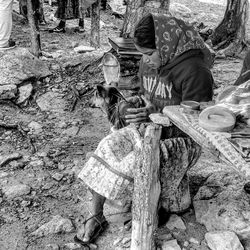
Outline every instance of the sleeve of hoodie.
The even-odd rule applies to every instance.
[[[214,81],[211,73],[209,69],[204,68],[200,68],[200,69],[193,72],[189,74],[188,75],[185,79],[182,85],[182,101],[192,100],[195,101],[199,102],[203,101],[204,102],[212,100],[213,94],[213,89]]]

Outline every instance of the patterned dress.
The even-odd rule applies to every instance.
[[[131,125],[114,132],[110,134],[101,141],[94,153],[88,160],[78,177],[91,189],[110,200],[114,200],[119,204],[127,204],[132,197],[133,187],[133,178],[136,165],[141,163],[138,162],[144,132],[145,128],[137,129],[135,126]],[[174,127],[169,128],[163,128],[162,137],[172,136],[172,135],[184,137],[179,137],[164,139],[160,140],[160,162],[161,198],[160,197],[161,204],[167,211],[176,212],[180,212],[188,208],[191,202],[189,190],[188,178],[186,173],[196,162],[200,155],[200,146],[191,139]]]

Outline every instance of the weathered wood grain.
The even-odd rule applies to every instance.
[[[140,156],[142,160],[140,166],[139,164],[135,170],[134,181],[133,208],[132,207],[133,216],[132,227],[132,231],[131,250],[154,250],[155,248],[154,233],[158,225],[158,214],[157,216],[158,202],[159,198],[161,189],[159,177],[159,168],[160,164],[159,155],[159,144],[161,132],[161,126],[155,124],[151,124],[147,127],[143,143],[142,151]]]

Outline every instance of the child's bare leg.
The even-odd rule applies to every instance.
[[[78,231],[76,236],[84,242],[88,242],[91,238],[95,229],[99,224],[105,220],[105,218],[103,214],[103,208],[106,198],[100,195],[94,191],[92,191],[93,198],[92,201],[92,208],[90,217],[94,216],[92,215],[97,215],[86,222],[86,224],[81,227]]]

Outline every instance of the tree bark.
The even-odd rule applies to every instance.
[[[91,9],[91,40],[90,42],[92,47],[99,48],[100,46],[100,6],[101,0],[99,0],[92,4]]]
[[[143,145],[142,152],[140,156],[142,160],[135,170],[134,183],[133,203],[132,214],[133,214],[132,229],[131,250],[154,250],[155,246],[154,233],[158,226],[158,217],[157,213],[158,209],[158,203],[161,190],[159,175],[160,160],[159,157],[160,153],[159,148],[159,144],[161,133],[161,126],[152,124],[147,127],[144,139]]]
[[[211,38],[213,45],[216,50],[221,50],[225,55],[229,55],[233,56],[239,54],[246,46],[246,25],[248,20],[249,14],[249,4],[248,0],[227,0],[227,7],[222,21],[214,31]]]
[[[38,58],[41,52],[40,34],[39,29],[38,22],[36,14],[37,13],[33,11],[33,1],[27,1],[27,9],[28,19],[31,31],[31,53]]]
[[[124,22],[122,30],[121,36],[125,38],[132,37],[136,23],[144,16],[149,13],[167,13],[169,9],[170,0],[153,0],[155,1],[147,0],[130,0],[128,3]]]
[[[33,11],[36,12],[37,19],[38,19],[40,23],[45,22],[46,22],[45,19],[44,15],[43,6],[44,0],[30,0],[32,1]],[[27,18],[28,18],[27,0],[19,0],[19,10],[20,14]]]

